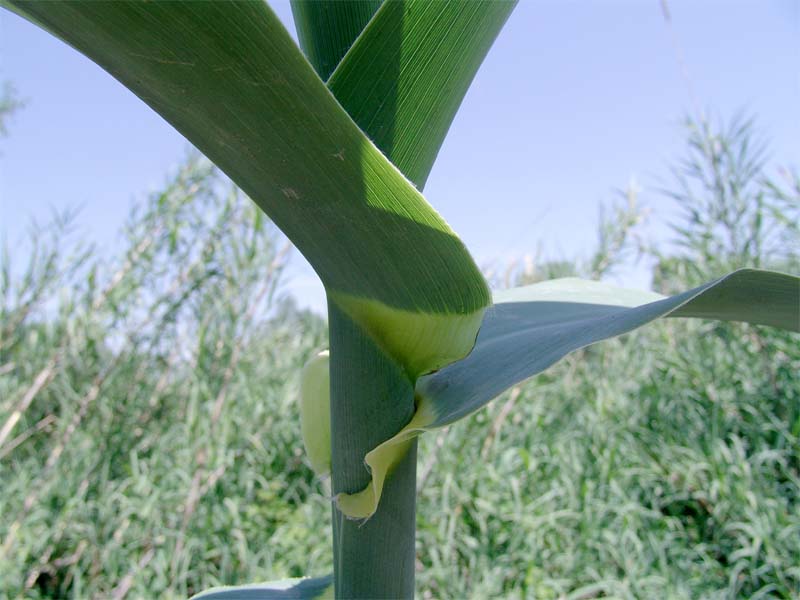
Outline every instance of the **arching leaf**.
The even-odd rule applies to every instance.
[[[266,583],[237,586],[225,586],[213,588],[192,596],[191,600],[327,600],[333,600],[333,575],[317,578],[302,578],[288,579]]]
[[[317,271],[332,298],[356,321],[388,349],[399,362],[420,374],[464,356],[472,346],[484,309],[490,300],[485,282],[461,241],[407,180],[364,135],[328,91],[270,9],[261,2],[152,2],[27,3],[15,0],[10,3],[16,11],[43,26],[91,58],[150,105],[228,174],[288,235]],[[412,343],[429,351],[425,361],[415,358],[404,331],[409,328],[422,333]],[[375,322],[397,324],[376,332]]]
[[[473,412],[510,387],[544,370],[570,352],[602,340],[628,332],[661,317],[697,317],[769,325],[800,332],[800,278],[775,272],[745,269],[681,294],[666,298],[651,292],[623,289],[600,282],[566,279],[549,281],[495,294],[495,305],[487,312],[474,351],[465,359],[420,380],[417,386],[418,395],[434,416],[430,426],[437,427],[451,423]]]

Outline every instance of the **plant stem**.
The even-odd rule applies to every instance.
[[[414,393],[412,383],[402,368],[378,347],[371,337],[357,325],[333,303],[329,302],[331,390],[332,474],[333,493],[355,493],[369,485],[370,475],[364,463],[366,453],[391,437],[410,421],[414,411]],[[336,597],[352,599],[373,598],[413,598],[414,588],[416,474],[416,442],[412,442],[406,456],[388,476],[377,512],[365,523],[349,520],[333,506],[334,552],[334,573]]]

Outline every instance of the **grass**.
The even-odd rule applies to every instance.
[[[274,232],[257,211],[205,164],[194,160],[130,222],[128,251],[121,258],[105,262],[95,253],[78,253],[42,239],[27,271],[4,286],[3,323],[14,326],[2,339],[2,423],[22,408],[19,422],[3,444],[0,467],[3,556],[0,570],[1,590],[10,596],[44,596],[109,597],[189,594],[217,581],[249,577],[251,567],[296,571],[298,562],[313,569],[331,568],[328,547],[308,555],[300,541],[317,540],[318,523],[325,521],[324,501],[302,459],[295,405],[296,375],[309,353],[324,346],[325,328],[321,320],[294,308],[290,299],[281,298],[279,283],[285,260]]]
[[[745,343],[732,343],[729,328],[699,324],[667,323],[570,357],[548,373],[503,398],[465,424],[456,424],[445,437],[425,439],[420,455],[436,452],[438,464],[421,493],[419,534],[424,568],[419,572],[421,597],[621,598],[792,597],[800,588],[800,573],[791,557],[800,556],[800,494],[798,430],[800,388],[795,375],[800,364],[796,343],[787,336],[780,359],[761,353],[757,330],[748,331]],[[654,352],[665,341],[671,344],[670,352]],[[698,356],[708,357],[699,367],[694,364]]]
[[[329,489],[314,477],[303,455],[296,401],[299,369],[313,352],[327,346],[325,322],[297,308],[283,292],[284,241],[254,207],[202,160],[192,157],[167,185],[130,216],[125,253],[109,258],[82,244],[68,217],[38,231],[29,265],[7,251],[3,262],[0,352],[0,428],[20,415],[0,444],[0,597],[182,597],[214,585],[330,572],[331,568]],[[420,440],[417,582],[419,598],[791,598],[800,595],[800,349],[797,335],[754,326],[670,320],[574,354],[546,373],[506,394],[475,416]],[[797,271],[797,253],[769,253],[770,243],[753,243],[758,255],[744,253],[734,243],[749,236],[721,236],[726,246],[707,254],[709,220],[686,218],[675,232],[686,244],[658,255],[654,284],[665,292],[752,260]],[[612,269],[638,220],[629,204],[602,225],[597,254],[575,264],[541,264],[536,271],[508,271],[510,283],[564,272],[598,276]],[[796,179],[780,185],[756,177],[751,184],[764,195],[763,213],[796,205]],[[757,239],[796,241],[796,220],[772,222]]]

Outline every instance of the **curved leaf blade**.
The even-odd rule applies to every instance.
[[[776,272],[743,269],[687,292],[666,298],[655,293],[622,289],[599,282],[567,279],[549,281],[495,294],[495,304],[487,311],[473,352],[466,358],[419,380],[416,389],[420,404],[430,415],[423,429],[445,426],[471,414],[508,388],[541,372],[574,350],[633,330],[661,317],[696,317],[749,322],[800,331],[800,278]]]
[[[370,314],[388,314],[401,324],[407,316],[434,315],[445,339],[443,355],[419,368],[422,373],[467,354],[490,296],[483,277],[459,238],[407,180],[360,131],[313,70],[271,10],[263,2],[155,2],[25,2],[13,0],[9,4],[22,15],[43,26],[99,64],[165,118],[231,177],[278,225],[309,260],[326,286],[353,318],[388,347],[406,351],[405,341],[388,340],[398,331],[375,333],[369,315],[361,314],[364,305]]]
[[[333,599],[333,576],[329,575],[324,577],[287,579],[266,583],[237,586],[225,586],[212,588],[193,596],[190,600],[306,600],[317,599],[322,600]]]

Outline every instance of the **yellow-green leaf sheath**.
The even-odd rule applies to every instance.
[[[484,307],[466,314],[435,314],[398,309],[373,300],[331,291],[328,298],[365,330],[387,355],[403,367],[410,379],[414,381],[421,375],[435,371],[465,357],[473,347],[485,311]]]
[[[329,351],[318,352],[304,367],[301,374],[300,397],[301,428],[304,445],[312,468],[318,476],[330,474],[331,462],[330,386],[329,365]]]

